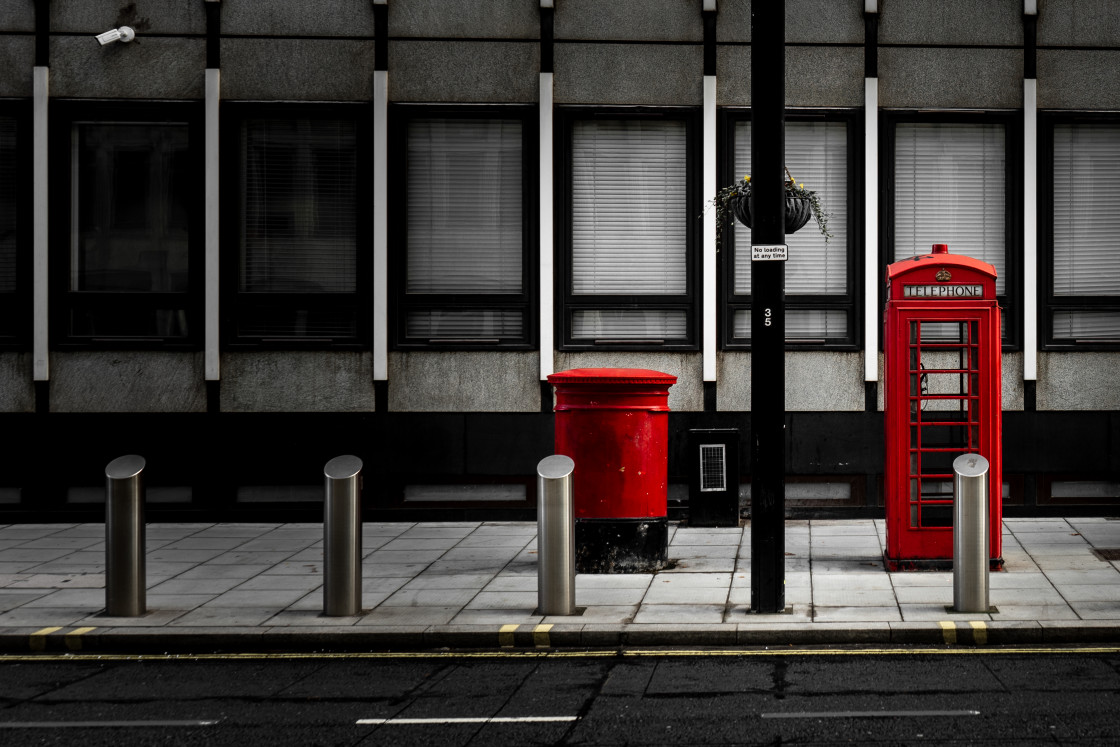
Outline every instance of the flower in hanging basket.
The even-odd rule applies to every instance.
[[[826,244],[833,236],[828,230],[828,220],[831,216],[823,210],[818,194],[814,191],[805,189],[803,183],[796,182],[786,168],[787,178],[784,183],[785,199],[785,233],[790,234],[795,232],[806,224],[811,214],[815,218],[820,232],[825,238]],[[716,206],[717,243],[719,242],[722,227],[728,213],[749,228],[753,226],[750,210],[752,186],[750,174],[730,185],[721,189],[710,203]]]

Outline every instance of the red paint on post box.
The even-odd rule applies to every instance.
[[[572,458],[575,462],[573,491],[576,519],[636,519],[667,516],[668,460],[668,392],[678,377],[660,372],[644,369],[602,368],[569,370],[547,376],[556,391],[555,452]]]

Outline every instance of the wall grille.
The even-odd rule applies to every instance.
[[[723,491],[727,490],[725,444],[700,445],[700,492],[712,492]]]

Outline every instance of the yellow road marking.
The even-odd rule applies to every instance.
[[[552,624],[539,624],[534,629],[533,636],[535,646],[539,648],[548,648],[551,646],[549,632],[553,626]]]
[[[503,648],[511,648],[515,645],[514,636],[515,631],[518,629],[519,625],[515,624],[502,625],[499,632],[499,645]]]
[[[957,640],[956,625],[953,621],[940,621],[939,624],[942,630],[944,642],[948,644],[956,644]]]
[[[1071,655],[1100,654],[1120,654],[1119,646],[1073,646],[1069,647],[1002,647],[979,650],[971,648],[921,648],[917,647],[805,649],[783,647],[779,649],[634,649],[620,651],[616,649],[577,651],[549,650],[482,651],[350,652],[265,653],[261,652],[195,654],[124,654],[102,653],[15,654],[0,654],[0,663],[21,662],[82,661],[177,661],[295,659],[370,659],[567,658],[654,657],[729,657],[850,656],[904,656],[961,655],[965,656],[1043,654]]]
[[[65,635],[65,642],[68,649],[73,650],[80,650],[82,646],[80,635],[81,636],[95,629],[95,627],[82,627],[76,629]]]
[[[987,629],[985,621],[975,620],[977,621],[970,621],[970,625],[973,630],[973,640],[976,645],[987,645]]]
[[[44,650],[46,645],[46,636],[57,631],[62,629],[61,626],[55,626],[53,627],[45,627],[35,632],[30,635],[29,645],[31,650],[40,651]]]

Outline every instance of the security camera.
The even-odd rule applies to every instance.
[[[123,26],[117,29],[113,29],[95,36],[100,45],[104,46],[117,41],[126,42],[131,42],[135,37],[135,32],[130,26]]]

